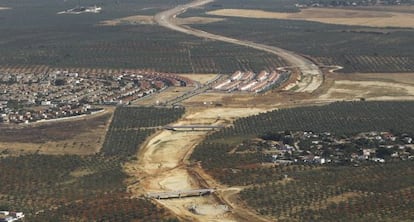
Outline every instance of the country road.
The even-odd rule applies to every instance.
[[[312,92],[318,88],[322,83],[323,79],[322,73],[318,66],[308,59],[293,52],[280,48],[266,45],[249,41],[241,40],[219,35],[210,33],[204,31],[191,28],[191,27],[179,25],[175,22],[175,17],[180,14],[184,13],[187,9],[202,6],[212,2],[215,0],[197,0],[183,5],[179,5],[174,8],[159,13],[154,16],[155,21],[161,26],[177,31],[202,38],[206,38],[229,43],[245,46],[274,54],[280,57],[290,64],[290,66],[299,68],[301,72],[301,81],[298,83],[297,92]]]

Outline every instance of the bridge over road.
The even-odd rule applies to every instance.
[[[216,190],[214,189],[194,189],[194,190],[174,191],[166,192],[152,193],[148,193],[147,196],[148,198],[157,199],[164,199],[179,198],[186,197],[203,196],[208,195],[214,192]]]
[[[171,125],[167,125],[163,127],[163,128],[167,130],[180,130],[178,129],[187,130],[193,130],[191,131],[198,130],[213,130],[220,129],[226,127],[223,125],[181,125],[177,126]]]

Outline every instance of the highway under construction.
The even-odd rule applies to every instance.
[[[155,21],[161,26],[177,31],[202,38],[206,38],[229,43],[248,47],[260,50],[277,55],[289,63],[291,67],[294,67],[299,69],[301,73],[302,79],[297,91],[302,92],[312,92],[318,88],[322,84],[323,80],[322,72],[317,65],[310,60],[302,56],[290,51],[277,47],[228,37],[210,33],[192,28],[187,26],[180,25],[176,23],[175,18],[189,9],[203,6],[214,1],[215,0],[197,0],[186,4],[176,6],[176,7],[159,13],[154,16]]]

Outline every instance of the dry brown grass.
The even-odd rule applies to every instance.
[[[2,127],[0,130],[0,153],[2,152],[8,155],[18,155],[26,153],[30,153],[51,154],[56,155],[67,154],[86,155],[95,153],[99,151],[103,144],[107,128],[109,126],[110,118],[113,112],[113,108],[108,108],[106,111],[95,116],[88,116],[81,119],[60,121],[51,123],[41,123],[29,126],[19,127]]]
[[[254,18],[277,19],[304,20],[333,24],[352,25],[362,26],[383,27],[399,27],[414,28],[414,14],[410,13],[390,11],[355,10],[350,9],[326,8],[310,8],[308,9],[304,9],[298,13],[285,13],[271,12],[259,10],[229,9],[222,9],[208,12],[207,14],[223,16],[238,17]]]
[[[326,207],[330,204],[334,203],[337,204],[341,202],[344,202],[352,198],[355,198],[361,196],[359,193],[351,192],[345,192],[347,193],[343,193],[343,194],[331,197],[326,200],[327,205],[325,206],[319,206],[322,207]]]
[[[203,17],[188,17],[186,18],[177,18],[176,20],[177,24],[181,25],[190,24],[205,24],[222,21],[226,19],[221,18]]]

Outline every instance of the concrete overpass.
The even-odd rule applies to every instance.
[[[147,195],[148,198],[157,199],[167,199],[176,198],[189,197],[202,196],[209,195],[215,191],[215,189],[194,189],[194,190],[174,191],[167,192],[149,193]]]
[[[180,130],[178,129],[187,130],[192,130],[190,131],[199,130],[213,130],[225,128],[225,126],[223,125],[183,125],[177,126],[171,125],[167,125],[163,127],[163,128],[167,130]]]

